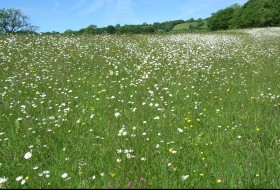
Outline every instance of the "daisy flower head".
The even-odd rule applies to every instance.
[[[4,177],[2,177],[4,178],[0,177],[0,185],[6,182],[7,182],[8,178]]]
[[[189,175],[183,175],[181,178],[183,179],[181,180],[185,180],[184,181],[188,179],[189,177]]]
[[[117,118],[121,115],[120,112],[116,112],[115,115],[116,119]]]
[[[32,157],[32,153],[31,152],[27,152],[24,156],[25,159],[30,159]]]
[[[64,173],[60,176],[64,179],[68,177],[68,174],[66,173]]]

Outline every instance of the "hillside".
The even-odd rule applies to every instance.
[[[279,189],[280,105],[280,59],[279,55],[280,27],[270,27],[205,33],[166,35],[53,35],[0,35],[0,167],[0,188],[8,189],[183,189]]]
[[[171,31],[173,33],[182,32],[186,32],[203,31],[207,31],[208,27],[207,26],[207,22],[205,19],[203,22],[203,26],[201,22],[196,22],[198,21],[193,22],[189,22],[180,24],[178,24],[175,26],[174,27]]]
[[[280,26],[280,0],[250,0],[242,6],[235,4],[229,7],[220,10],[213,14],[208,20],[208,25],[210,30],[231,29],[248,28],[267,27],[271,27]]]

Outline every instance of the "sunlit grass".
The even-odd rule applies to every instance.
[[[157,35],[89,36],[0,36],[0,44],[0,183],[2,188],[279,188],[280,150],[279,111],[280,31],[278,27],[262,29],[242,30],[204,34]]]

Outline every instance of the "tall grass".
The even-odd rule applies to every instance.
[[[91,36],[4,36],[0,36],[0,121],[0,183],[2,188],[279,188],[280,180],[280,144],[279,117],[280,103],[279,99],[280,85],[280,28],[267,28],[200,34],[188,34],[159,36],[155,35]]]

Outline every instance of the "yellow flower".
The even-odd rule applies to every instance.
[[[218,178],[217,183],[221,183],[222,181],[223,180],[219,179]]]
[[[173,148],[170,148],[169,151],[171,154],[173,150]]]
[[[26,181],[30,179],[29,175],[28,177],[27,175],[25,178]]]
[[[205,175],[202,173],[200,173],[200,176],[203,177]]]
[[[115,173],[111,173],[111,176],[114,177],[115,177],[116,174]]]

